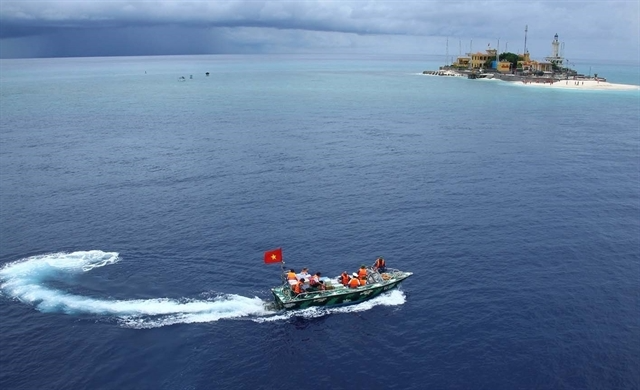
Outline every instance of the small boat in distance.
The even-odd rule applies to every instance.
[[[401,271],[396,269],[386,268],[385,272],[380,272],[372,267],[367,267],[367,279],[365,285],[354,288],[345,287],[338,281],[338,277],[332,278],[322,278],[324,289],[311,291],[306,291],[299,294],[294,293],[290,284],[284,276],[284,266],[283,269],[283,284],[271,289],[277,308],[289,310],[296,309],[302,309],[315,306],[331,307],[359,303],[373,298],[386,291],[396,288],[400,283],[413,274],[412,272]],[[278,262],[283,265],[281,248],[265,252],[265,263],[274,263]]]

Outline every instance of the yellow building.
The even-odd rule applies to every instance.
[[[485,67],[485,63],[489,60],[496,61],[497,49],[489,49],[484,53],[479,52],[471,54],[471,60],[472,68],[477,69]]]
[[[553,70],[553,63],[549,62],[536,62],[534,67],[533,70],[535,71],[552,72]]]
[[[508,61],[500,61],[497,66],[497,71],[501,73],[511,73],[512,63]]]
[[[458,57],[456,61],[452,63],[452,67],[463,68],[468,68],[470,67],[471,59],[470,57]]]
[[[528,61],[519,61],[518,63],[524,72],[536,72],[540,71],[545,72],[553,72],[553,63],[549,62],[541,62],[533,60]]]
[[[467,68],[478,69],[486,68],[487,61],[495,62],[498,53],[496,49],[487,49],[484,53],[480,52],[470,53],[470,56],[465,56],[457,57],[456,61],[451,64],[452,67],[469,69]],[[542,62],[531,60],[529,52],[525,52],[524,54],[518,54],[518,59],[517,68],[525,72],[539,72],[537,71],[549,72],[553,71],[553,62]],[[497,71],[501,73],[510,73],[514,71],[513,64],[508,61],[502,60],[497,63]]]

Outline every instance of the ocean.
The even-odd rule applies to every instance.
[[[440,58],[419,56],[223,55],[207,56],[19,59],[0,62],[0,389],[276,389],[286,387],[352,389],[639,389],[640,383],[640,91],[586,91],[525,88],[498,81],[426,76],[421,71],[438,69]],[[280,265],[263,263],[263,252],[281,247],[286,267],[336,276],[384,255],[388,266],[415,273],[400,288],[358,305],[284,312],[271,309],[270,288],[280,283]],[[639,64],[583,62],[612,83],[640,85]]]

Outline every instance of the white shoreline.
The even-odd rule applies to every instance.
[[[478,78],[477,81],[500,81],[519,86],[559,89],[582,90],[598,90],[623,91],[640,90],[640,85],[628,84],[618,84],[591,78],[579,78],[575,79],[559,80],[547,78],[529,78],[525,80],[510,80],[502,78],[486,77],[488,78]],[[443,77],[454,78],[466,78],[464,74],[451,71],[432,71],[428,73],[419,73],[418,75]]]
[[[585,90],[615,90],[619,91],[626,90],[640,90],[640,86],[627,84],[618,84],[590,79],[584,80],[579,79],[575,80],[570,79],[568,80],[560,80],[552,83],[536,82],[512,82],[515,84],[521,86],[543,88],[562,89]]]

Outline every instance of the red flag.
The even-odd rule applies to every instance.
[[[264,262],[268,264],[271,263],[277,263],[282,262],[283,258],[282,257],[282,248],[277,248],[277,249],[266,251],[264,255]]]

